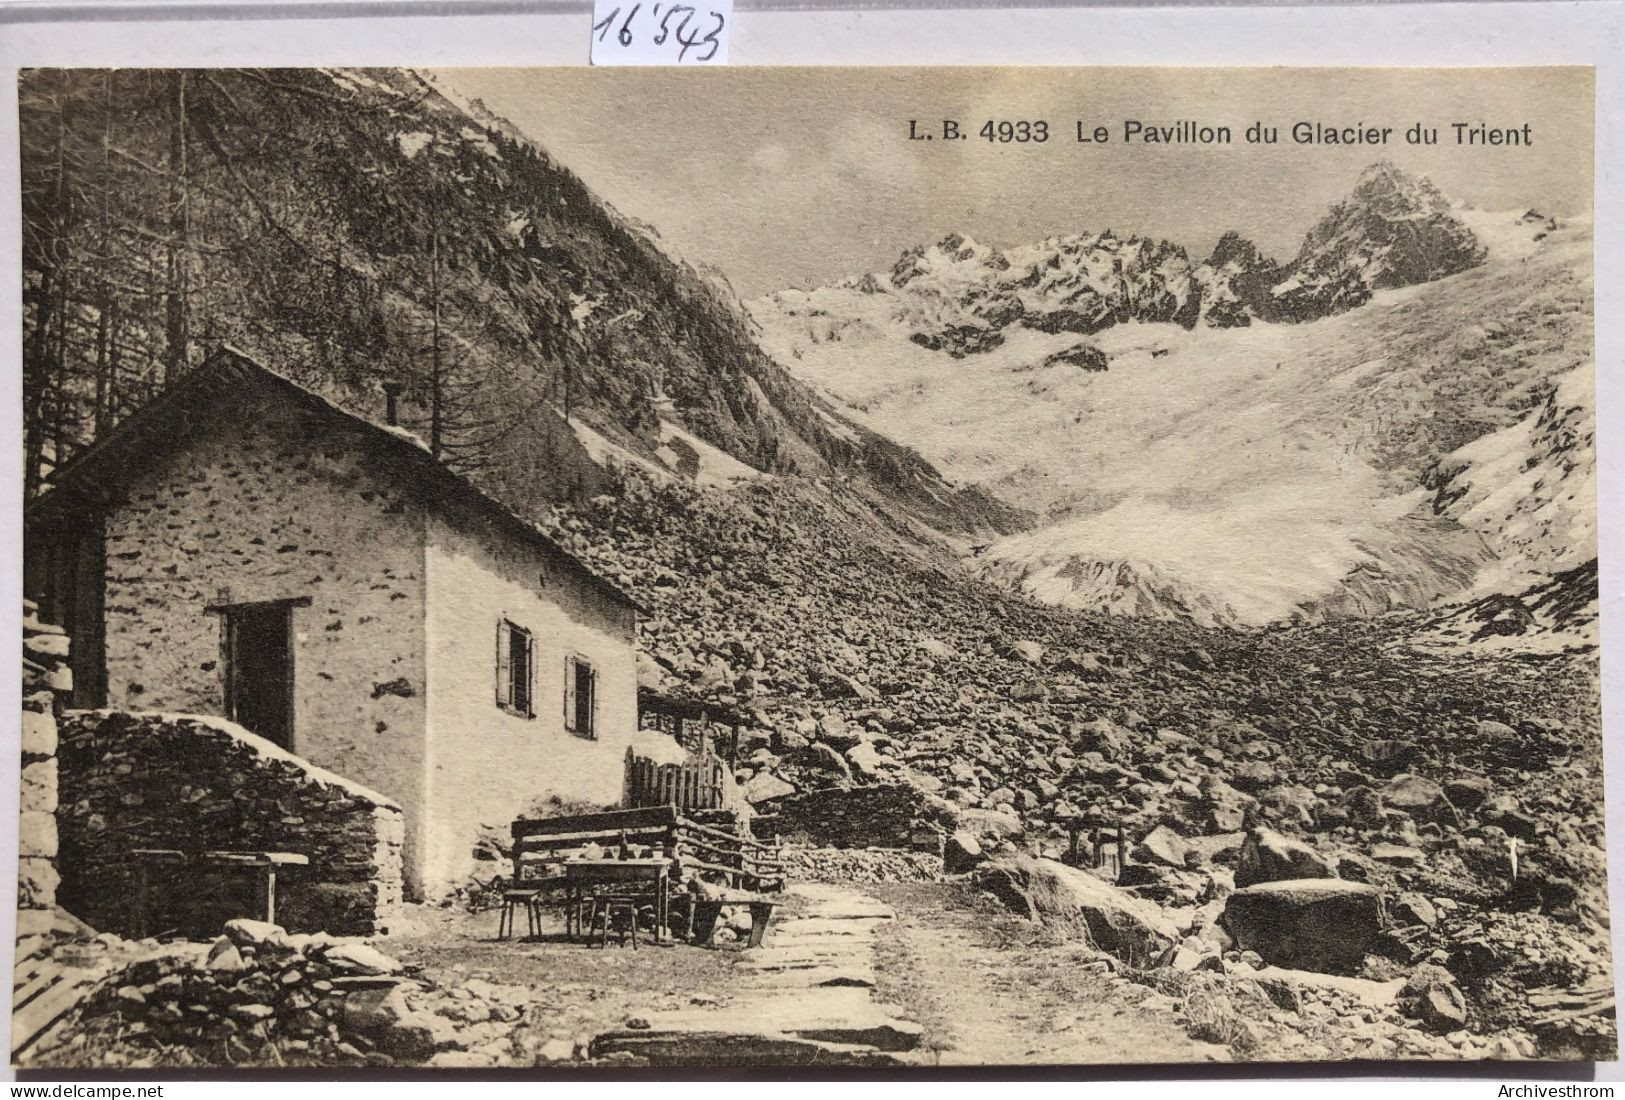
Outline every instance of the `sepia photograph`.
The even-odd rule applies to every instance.
[[[18,78],[21,201],[22,750],[12,1064],[20,1070],[536,1070],[1022,1067],[1138,1064],[1607,1061],[1618,1057],[1603,814],[1593,269],[1592,68],[577,68],[25,69]]]

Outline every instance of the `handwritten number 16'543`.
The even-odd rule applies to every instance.
[[[706,62],[715,57],[720,46],[718,36],[725,24],[725,18],[716,10],[705,13],[715,24],[702,34],[699,26],[691,27],[700,13],[695,7],[681,4],[664,5],[656,3],[649,16],[657,30],[651,41],[657,46],[664,45],[670,37],[679,45],[678,62],[688,60],[689,50],[706,50],[692,57],[693,62]],[[601,43],[614,30],[619,45],[630,46],[634,40],[633,22],[644,6],[638,2],[621,18],[622,9],[618,6],[592,27]],[[616,20],[620,21],[619,29],[615,30]]]

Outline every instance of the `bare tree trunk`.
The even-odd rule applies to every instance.
[[[97,322],[95,356],[94,400],[92,422],[92,442],[102,436],[107,426],[112,329],[111,323],[112,295],[106,273],[112,268],[111,195],[113,184],[110,159],[113,74],[110,70],[103,78],[102,112],[103,122],[101,149],[101,177],[97,184],[101,192],[100,229],[100,269],[103,273],[98,281]]]
[[[53,321],[55,292],[54,281],[54,263],[48,260],[41,271],[35,325],[27,355],[29,368],[25,373],[24,409],[25,429],[25,500],[31,499],[37,494],[41,479],[42,456],[44,443],[44,400],[50,379],[49,360],[49,332]]]
[[[188,362],[188,308],[187,303],[189,220],[187,115],[187,73],[182,71],[174,75],[174,93],[171,100],[170,161],[170,242],[166,275],[166,340],[161,385],[166,386],[183,374]]]
[[[444,387],[441,337],[442,317],[440,277],[440,235],[438,203],[434,199],[431,183],[431,277],[432,333],[430,392],[430,453],[438,459],[442,451]]]
[[[62,324],[57,313],[61,273],[66,251],[67,206],[69,199],[65,151],[66,123],[59,103],[55,144],[56,162],[56,183],[49,225],[41,228],[46,235],[40,246],[40,273],[35,325],[27,350],[24,396],[25,444],[25,499],[31,499],[38,493],[43,477],[43,462],[46,437],[46,402],[54,377],[51,336],[53,326]]]

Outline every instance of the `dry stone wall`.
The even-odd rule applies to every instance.
[[[129,931],[136,905],[137,875],[129,853],[141,848],[174,849],[189,853],[218,850],[291,852],[308,856],[309,864],[278,879],[278,921],[292,929],[366,935],[384,930],[401,905],[403,826],[401,808],[383,796],[308,763],[228,721],[211,717],[101,710],[67,712],[62,719],[59,753],[62,904],[103,931]],[[180,875],[174,889],[201,889],[197,872]]]
[[[786,846],[780,852],[789,879],[794,881],[864,883],[929,882],[942,880],[944,871],[943,858],[935,853],[876,848],[865,849],[815,848]]]
[[[18,928],[19,937],[49,926],[59,887],[57,810],[58,806],[58,717],[72,689],[68,638],[59,627],[39,621],[36,604],[25,600],[23,622],[20,819],[19,823]]]
[[[903,784],[884,784],[845,788],[829,788],[788,796],[761,804],[751,827],[758,838],[778,838],[791,845],[852,849],[883,848],[934,854],[940,858],[945,832],[953,828],[950,812],[929,803],[916,788]]]

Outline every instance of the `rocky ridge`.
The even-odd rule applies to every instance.
[[[1456,218],[1448,201],[1428,180],[1411,177],[1385,161],[1365,169],[1351,192],[1308,233],[1296,257],[1286,264],[1270,259],[1234,230],[1224,234],[1206,259],[1194,260],[1184,247],[1166,240],[1104,231],[1048,238],[1034,245],[1005,249],[989,247],[958,233],[904,251],[888,274],[854,276],[832,287],[887,297],[913,343],[958,359],[1001,347],[1011,326],[1086,336],[1129,322],[1237,328],[1255,322],[1306,322],[1361,306],[1377,290],[1429,281],[1479,265],[1487,254],[1471,229]],[[807,293],[784,290],[755,305],[757,313],[818,316]]]

